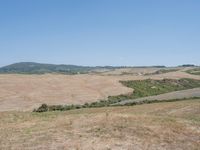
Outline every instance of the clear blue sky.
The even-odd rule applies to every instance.
[[[166,65],[170,66],[175,65],[191,63],[200,65],[200,0],[0,0],[0,66],[23,61],[31,61],[45,63],[66,64],[89,65],[127,65],[131,66],[146,65]]]

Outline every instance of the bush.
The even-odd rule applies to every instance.
[[[51,111],[55,111],[59,110],[63,111],[64,109],[65,108],[61,105],[53,105],[51,106],[47,106],[50,108],[47,110]]]
[[[47,104],[43,104],[36,110],[34,111],[37,112],[47,112],[48,110],[48,105]]]

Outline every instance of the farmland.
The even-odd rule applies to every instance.
[[[68,104],[81,104],[95,102],[103,99],[103,100],[110,96],[124,95],[132,93],[135,89],[127,87],[120,83],[120,81],[129,81],[151,79],[157,80],[161,80],[165,78],[174,79],[187,78],[196,79],[200,79],[200,76],[192,75],[185,72],[186,68],[182,68],[178,71],[161,74],[151,75],[140,75],[143,73],[144,74],[148,72],[153,72],[156,70],[153,68],[129,68],[124,69],[116,69],[114,72],[118,72],[118,75],[113,75],[111,68],[109,75],[102,74],[97,73],[74,75],[52,74],[45,74],[41,75],[33,74],[29,75],[23,74],[4,74],[0,75],[0,111],[16,110],[23,111],[31,111],[39,106],[44,103],[51,105]],[[138,72],[139,75],[119,75],[125,71],[130,72]],[[108,71],[104,72],[108,74]]]
[[[138,68],[96,69],[85,74],[78,74],[72,75],[55,73],[35,74],[14,74],[12,73],[0,75],[0,130],[1,134],[0,139],[0,148],[4,150],[17,148],[22,149],[92,149],[107,149],[134,149],[138,150],[145,149],[190,149],[194,150],[198,149],[200,141],[200,121],[200,104],[199,97],[200,76],[191,74],[186,71],[192,68],[176,67],[178,68],[164,68],[171,71],[164,71],[159,68]],[[32,111],[45,103],[54,111],[40,113]],[[55,111],[65,108],[68,111]],[[114,104],[118,106],[111,106]]]
[[[74,0],[5,0],[0,2],[0,150],[200,150],[200,35],[200,23],[199,19],[200,13],[200,1],[147,0],[141,1],[137,0]]]

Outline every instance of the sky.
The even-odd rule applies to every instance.
[[[108,65],[119,66],[144,66],[159,65],[174,66],[184,64],[193,64],[200,65],[200,0],[0,0],[0,66],[2,66],[18,62],[33,62],[59,64],[70,64],[90,66]]]

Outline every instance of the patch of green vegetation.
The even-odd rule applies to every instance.
[[[196,69],[191,69],[186,71],[187,73],[195,75],[200,75],[200,68],[194,68]]]
[[[200,87],[200,80],[188,79],[183,79],[175,80],[171,79],[155,80],[148,79],[146,80],[128,81],[120,81],[122,84],[130,88],[133,88],[134,90],[133,94],[127,95],[110,96],[109,95],[108,100],[111,100],[116,101],[117,100],[121,101],[126,99],[133,99],[150,96],[162,94],[171,92],[176,91],[190,89],[198,87]]]
[[[144,75],[154,75],[167,73],[172,72],[178,71],[180,69],[161,69],[159,70],[158,70],[152,73],[148,73]]]
[[[107,100],[101,100],[97,102],[87,103],[83,105],[51,105],[49,106],[45,104],[42,105],[37,109],[33,111],[37,112],[56,111],[63,111],[75,109],[86,108],[90,108],[101,107],[110,106],[113,104],[129,99],[133,99],[150,96],[162,94],[175,91],[190,89],[198,87],[200,87],[200,80],[188,79],[183,79],[175,80],[171,79],[155,80],[147,79],[147,80],[127,81],[120,81],[122,84],[130,88],[134,88],[134,92],[131,94],[127,95],[109,96]],[[135,105],[139,104],[148,103],[158,102],[158,100],[154,100],[156,101],[146,101],[134,102],[130,105]]]

